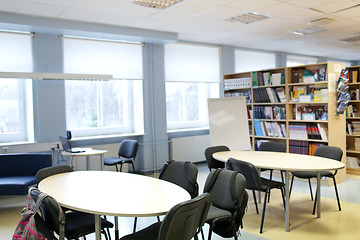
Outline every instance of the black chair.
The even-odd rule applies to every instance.
[[[230,151],[230,149],[226,146],[214,146],[212,147],[208,147],[205,151],[205,156],[209,170],[214,169],[220,168],[223,169],[225,168],[225,163],[221,161],[219,161],[213,158],[212,155],[217,152],[226,151]]]
[[[171,208],[165,216],[162,222],[158,222],[153,224],[146,228],[132,234],[122,237],[121,240],[171,240],[189,240],[193,238],[198,239],[197,235],[204,224],[209,209],[210,203],[210,194],[205,193],[197,197],[187,201],[178,204]]]
[[[246,179],[246,189],[252,190],[257,214],[259,214],[256,197],[255,190],[265,192],[264,202],[261,222],[260,229],[260,233],[264,232],[263,231],[263,226],[265,215],[266,205],[268,194],[270,194],[271,189],[280,189],[281,191],[284,208],[285,208],[284,189],[284,184],[280,182],[275,181],[263,178],[261,178],[257,169],[253,164],[235,159],[231,158],[227,162],[227,168],[232,170],[237,171],[244,175]]]
[[[239,226],[242,226],[242,219],[245,213],[245,210],[247,206],[247,194],[245,189],[246,181],[243,175],[233,171],[222,169],[218,169],[210,172],[206,180],[204,187],[204,192],[207,192],[211,194],[211,205],[206,220],[210,227],[208,235],[208,240],[211,240],[212,232],[214,232],[226,238],[231,237],[237,238],[237,233],[239,229]]]
[[[122,166],[124,163],[131,164],[133,169],[134,174],[135,170],[134,163],[138,148],[138,141],[134,140],[124,139],[126,140],[121,141],[119,148],[118,155],[118,157],[109,158],[105,158],[104,161],[104,165],[107,166],[114,166],[115,164],[116,170],[117,171],[119,171],[117,165],[120,164],[120,173],[122,170]]]
[[[58,207],[59,205],[54,198],[46,197],[40,206],[41,216],[45,222],[47,226],[50,231],[55,232],[61,237],[65,237],[67,239],[78,239],[87,235],[95,232],[95,219],[93,214],[84,213],[80,215],[75,212],[65,213]],[[109,238],[103,228],[108,228],[113,227],[113,224],[101,218],[101,224],[102,232],[107,240]],[[36,201],[41,193],[38,189],[32,189],[30,194],[32,198]],[[64,221],[60,219],[65,219],[65,224]],[[64,229],[61,228],[65,225]]]
[[[343,154],[343,152],[341,148],[332,146],[327,146],[323,145],[325,146],[320,146],[315,150],[314,155],[315,156],[323,157],[333,159],[339,161],[341,161]],[[296,172],[292,172],[292,176],[290,188],[290,194],[291,194],[294,178],[295,177],[297,177],[303,179],[308,179],[309,186],[311,198],[313,201],[313,197],[311,183],[311,178],[317,178],[317,172],[315,171],[294,171]],[[341,211],[341,207],[337,188],[335,177],[337,170],[333,173],[328,171],[321,171],[320,173],[320,177],[325,177],[332,178],[333,180],[338,206],[339,211]],[[313,208],[313,214],[315,214],[315,211],[317,199],[317,193],[315,199],[315,200]]]
[[[183,162],[171,160],[166,162],[160,172],[159,179],[161,179],[175,184],[183,188],[190,194],[191,198],[194,198],[198,196],[198,185],[197,180],[198,170],[195,164],[188,161]],[[136,232],[137,217],[135,217],[134,224],[133,232]],[[158,216],[158,222],[160,219]]]
[[[69,239],[77,239],[84,236],[89,234],[95,232],[95,215],[78,211],[74,211],[63,207],[63,211],[65,214],[66,227],[65,230],[65,237]],[[67,165],[60,165],[42,169],[37,172],[36,176],[36,180],[38,184],[42,180],[53,175],[63,173],[72,172],[73,170],[71,166]],[[56,220],[60,213],[54,210],[49,210],[54,204],[45,201],[46,205],[42,207],[45,215],[43,215],[45,221],[50,222],[51,227],[52,231],[57,232],[59,224]],[[101,218],[101,222],[102,232],[106,239],[111,239],[109,229],[113,227],[113,224],[105,219]],[[35,198],[36,200],[39,193],[40,192],[36,192]]]
[[[286,146],[284,142],[276,142],[271,141],[267,142],[262,142],[258,149],[258,151],[263,151],[280,152],[286,152]],[[270,178],[268,179],[272,180],[273,170],[271,169],[261,169],[260,168],[261,172],[269,170],[270,172]],[[280,171],[280,172],[282,183],[284,183],[283,171]],[[270,194],[269,192],[268,201],[269,202],[270,200]]]

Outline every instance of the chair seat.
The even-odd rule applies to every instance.
[[[93,214],[86,213],[82,212],[75,211],[66,214],[65,236],[69,239],[76,239],[81,237],[82,236],[95,232],[95,218]],[[112,228],[113,224],[105,219],[101,218],[101,227],[102,229],[107,228]]]
[[[117,157],[113,157],[115,158],[108,158],[104,159],[104,165],[108,165],[110,166],[119,164],[124,163],[130,163],[133,161],[130,159],[121,158]]]
[[[305,179],[312,178],[317,178],[317,172],[315,171],[296,171],[291,173],[293,174],[293,175],[299,178]],[[321,171],[320,174],[321,177],[332,177],[335,175],[331,172],[327,171]]]
[[[230,212],[226,210],[222,209],[219,208],[211,204],[209,209],[208,214],[206,218],[206,222],[211,221],[217,218],[222,217],[230,217],[232,216]]]
[[[160,227],[162,222],[157,222],[143,229],[132,234],[127,235],[121,238],[120,240],[137,240],[141,239],[152,240],[158,240],[158,238]]]
[[[284,187],[284,184],[281,182],[276,181],[267,179],[265,178],[261,178],[262,185],[261,188],[262,191],[266,191],[266,189],[272,189],[276,188],[280,189],[280,188]]]

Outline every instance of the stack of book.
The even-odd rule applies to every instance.
[[[286,101],[285,93],[283,88],[281,87],[277,88],[255,88],[253,89],[254,101],[256,103],[285,103]]]
[[[356,151],[360,151],[360,138],[355,138],[354,141],[354,150]]]
[[[327,131],[328,133],[327,126],[324,124],[316,123],[306,123],[308,124],[303,123],[299,123],[297,124],[290,124],[289,127],[289,132],[290,138],[295,139],[311,139],[322,140],[327,141]]]
[[[354,157],[348,156],[346,158],[346,167],[349,168],[356,169],[360,169],[360,161],[358,157]]]
[[[285,138],[286,136],[286,128],[284,123],[273,122],[261,121],[257,120],[259,119],[254,119],[254,123],[255,135],[258,136],[274,137]]]

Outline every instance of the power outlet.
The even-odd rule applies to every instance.
[[[5,154],[9,153],[8,152],[8,147],[3,147],[2,149],[2,153]]]

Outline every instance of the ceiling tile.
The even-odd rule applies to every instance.
[[[343,0],[339,1],[336,1],[325,4],[314,5],[313,8],[321,11],[325,13],[333,13],[340,10],[345,9],[349,7],[353,6],[360,3],[351,0]]]
[[[21,4],[24,1],[22,0],[15,0],[11,1],[5,0],[0,0],[0,11],[9,12],[15,12]]]
[[[66,7],[70,7],[74,5],[76,3],[82,1],[80,0],[60,0],[62,1],[56,0],[26,0],[23,2],[35,3],[39,3],[49,5],[59,6]]]
[[[113,11],[128,4],[128,3],[114,1],[98,0],[83,0],[76,4],[75,7],[78,8],[87,10],[91,10],[104,12],[109,11]]]
[[[216,8],[216,5],[207,3],[206,2],[202,2],[191,0],[187,0],[167,9],[166,10],[170,12],[182,12],[188,14],[194,14],[196,15],[206,11],[212,10],[212,9]]]
[[[239,0],[237,1],[236,1],[227,5],[227,7],[234,8],[247,12],[257,12],[258,9],[275,5],[279,3],[281,1],[275,0],[251,0],[253,1],[245,0]]]
[[[145,18],[150,16],[154,14],[162,12],[162,10],[153,8],[144,7],[139,5],[132,4],[128,4],[124,6],[120,8],[119,8],[115,11],[108,14],[109,18],[110,17],[113,15],[121,15],[140,18]]]
[[[301,7],[296,6],[284,3],[279,3],[266,7],[262,7],[257,9],[259,13],[269,16],[280,16],[288,14],[291,14],[296,15],[304,9]]]
[[[17,13],[21,13],[27,15],[32,15],[46,17],[53,17],[53,18],[57,17],[67,9],[64,7],[48,5],[35,3],[25,2],[17,11]]]
[[[95,11],[82,9],[76,8],[71,8],[60,15],[59,17],[63,19],[69,19],[79,21],[91,22],[95,22],[101,17],[105,14],[102,12]]]

